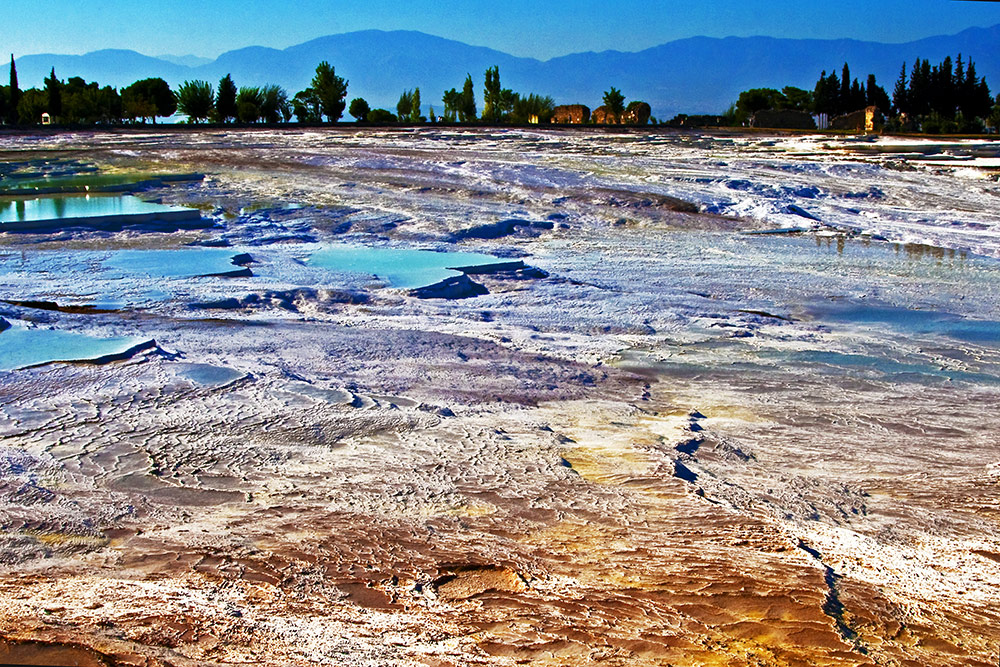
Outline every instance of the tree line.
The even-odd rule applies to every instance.
[[[502,87],[498,66],[493,66],[485,71],[483,93],[484,107],[480,116],[477,111],[477,104],[472,76],[468,74],[460,91],[454,88],[444,92],[441,99],[443,108],[441,117],[435,114],[434,107],[430,105],[428,116],[422,114],[421,92],[419,88],[403,91],[396,106],[396,114],[383,115],[377,118],[355,116],[359,120],[365,120],[369,122],[397,122],[420,123],[424,122],[469,123],[482,122],[495,125],[502,124],[525,125],[531,123],[550,123],[556,105],[552,97],[532,93],[523,95]]]
[[[870,73],[864,83],[852,77],[849,65],[845,63],[838,78],[837,72],[822,72],[812,91],[789,86],[782,89],[760,88],[743,91],[724,118],[732,125],[743,125],[756,113],[763,110],[787,110],[827,115],[831,118],[874,106],[887,116],[886,127],[892,130],[914,130],[928,133],[951,132],[979,133],[988,127],[995,130],[1000,128],[1000,94],[994,99],[985,78],[978,76],[974,62],[959,55],[955,61],[948,56],[938,65],[931,65],[927,59],[918,59],[909,70],[904,62],[891,97],[876,80],[876,76]]]
[[[286,90],[278,85],[238,87],[228,73],[216,86],[202,80],[186,81],[174,91],[163,78],[148,78],[137,81],[120,90],[76,77],[61,81],[53,68],[42,88],[20,89],[15,59],[11,56],[9,85],[0,87],[0,120],[11,125],[31,125],[41,123],[44,114],[48,114],[50,122],[73,125],[114,124],[151,121],[181,113],[192,123],[210,122],[221,123],[270,123],[289,122],[294,116],[302,123],[335,122],[343,116],[348,81],[336,75],[334,67],[325,61],[318,65],[310,86],[290,98]]]
[[[61,81],[53,68],[41,87],[22,90],[18,84],[16,62],[11,55],[9,85],[0,87],[0,121],[12,125],[37,125],[46,113],[48,123],[69,125],[144,123],[181,114],[191,123],[283,123],[295,119],[301,123],[338,122],[346,110],[356,121],[371,123],[451,123],[526,124],[551,122],[556,106],[552,97],[533,93],[520,94],[502,86],[498,66],[490,67],[484,74],[482,114],[478,112],[473,77],[467,74],[461,89],[452,88],[442,94],[442,113],[439,117],[430,105],[428,116],[424,116],[420,88],[402,91],[394,113],[385,109],[374,109],[361,97],[346,103],[348,81],[337,75],[333,66],[324,61],[318,65],[310,86],[291,97],[281,85],[238,86],[229,73],[216,84],[202,80],[185,81],[174,91],[163,78],[144,78],[120,90],[76,77]],[[603,95],[606,122],[621,123],[642,102],[633,102],[627,106],[620,91],[613,87]]]

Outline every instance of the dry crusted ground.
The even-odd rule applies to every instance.
[[[996,389],[908,385],[779,371],[764,376],[733,369],[674,372],[612,353],[631,346],[652,350],[686,334],[658,324],[644,335],[625,313],[616,320],[614,293],[596,304],[572,305],[584,286],[551,282],[492,286],[491,301],[423,302],[387,290],[368,304],[204,316],[177,306],[125,317],[164,349],[109,367],[54,365],[2,375],[0,385],[0,662],[79,665],[773,665],[996,665],[1000,641],[1000,543],[996,438]],[[485,155],[475,146],[384,148],[384,160],[420,164],[411,171],[393,168],[358,177],[351,135],[325,134],[316,149],[303,137],[248,133],[243,135],[83,136],[47,155],[81,155],[109,167],[195,169],[212,174],[209,184],[167,190],[164,198],[236,209],[248,199],[334,205],[362,212],[354,221],[398,240],[455,230],[482,216],[520,206],[543,216],[554,198],[583,221],[555,239],[579,237],[609,253],[665,231],[733,228],[735,223],[676,212],[663,198],[629,208],[636,193],[518,187],[510,182],[450,183],[443,165],[462,159],[518,166],[523,145]],[[184,374],[196,362],[239,369],[240,378],[197,383]],[[52,321],[70,326],[107,326],[111,317],[49,313]],[[74,238],[76,244],[176,244],[183,235],[142,240]],[[520,239],[517,249],[545,254],[538,240]],[[40,153],[8,151],[6,160]],[[237,233],[243,217],[225,222]]]

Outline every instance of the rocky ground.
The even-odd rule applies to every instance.
[[[18,664],[184,665],[996,665],[1000,654],[1000,329],[1000,264],[958,248],[901,245],[830,226],[791,235],[744,234],[788,221],[719,215],[666,182],[681,143],[721,175],[756,146],[720,145],[688,135],[658,140],[627,133],[331,130],[95,134],[0,138],[0,161],[79,159],[108,172],[205,173],[206,180],[155,185],[142,196],[202,209],[214,228],[174,232],[69,230],[59,235],[0,235],[0,315],[6,320],[103,336],[143,336],[158,344],[130,359],[102,365],[56,364],[0,373],[0,661]],[[539,270],[468,276],[488,292],[472,299],[428,299],[366,279],[319,273],[302,259],[316,248],[346,242],[486,253]],[[190,243],[253,255],[252,276],[152,280],[122,279],[73,254],[186,247]],[[864,174],[886,196],[870,205],[901,212],[914,198],[892,199],[900,180],[946,182],[941,170],[904,170],[863,154],[789,151],[767,157],[771,172],[786,164],[790,186],[827,189],[836,174]],[[987,173],[962,215],[992,221],[1000,196]],[[950,218],[930,203],[924,216],[945,226]],[[116,305],[81,309],[96,298]]]

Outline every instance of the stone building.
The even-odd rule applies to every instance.
[[[609,125],[618,124],[619,120],[617,116],[611,113],[606,106],[601,106],[594,110],[592,115],[592,119],[595,124],[602,125]]]
[[[629,125],[642,126],[648,123],[651,113],[651,108],[647,103],[635,101],[629,104],[626,110],[619,117],[609,111],[606,106],[602,106],[593,111],[592,118],[594,123],[600,125]]]
[[[842,130],[863,133],[877,132],[882,130],[884,126],[884,117],[881,111],[875,106],[869,106],[867,108],[837,117],[831,120],[830,124],[830,128],[836,130]]]
[[[644,126],[648,123],[651,116],[651,108],[649,104],[641,101],[634,101],[628,105],[623,118],[623,123],[629,125]]]
[[[577,104],[578,105],[564,105],[555,107],[551,121],[554,124],[584,124],[590,121],[591,115],[590,109],[586,106]]]

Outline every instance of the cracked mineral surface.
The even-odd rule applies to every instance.
[[[634,132],[346,129],[266,131],[213,130],[0,136],[1,174],[100,174],[144,199],[201,210],[206,228],[169,230],[135,224],[114,232],[74,225],[44,233],[0,233],[0,337],[48,332],[90,340],[147,340],[119,355],[10,366],[0,377],[0,663],[99,665],[785,665],[997,665],[1000,646],[1000,185],[991,161],[998,144]],[[379,253],[416,250],[455,254],[432,267],[437,285],[401,284]],[[351,255],[351,248],[383,259],[349,266],[315,259]]]

